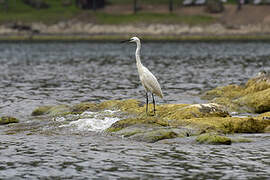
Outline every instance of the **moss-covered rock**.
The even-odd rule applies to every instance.
[[[267,73],[260,73],[256,78],[251,79],[243,86],[234,85],[230,85],[223,87],[218,87],[205,93],[202,98],[221,105],[225,106],[229,112],[238,112],[242,113],[246,112],[255,113],[260,113],[270,111],[270,75]]]
[[[266,128],[265,126],[264,132],[266,133],[270,133],[270,126],[269,124]]]
[[[245,138],[231,138],[233,144],[234,143],[248,143],[253,142],[251,139]]]
[[[148,124],[134,124],[136,125],[129,126],[120,130],[115,133],[119,135],[130,138],[138,141],[149,142],[153,143],[154,142],[165,139],[170,139],[178,137],[186,137],[194,134],[194,132],[192,129],[184,128],[173,128],[169,127],[155,126]]]
[[[246,111],[249,112],[261,113],[265,112],[270,111],[270,88],[263,90],[252,93],[250,93],[238,99],[236,102],[241,106],[247,107]]]
[[[32,114],[30,115],[34,116],[38,116],[42,115],[47,114],[49,109],[53,107],[51,106],[41,106],[37,108],[32,112]]]
[[[4,117],[0,117],[0,125],[8,124],[13,123],[17,123],[20,121],[16,118],[7,116],[2,116]]]
[[[270,123],[270,122],[265,120],[260,116],[252,118],[248,117],[233,117],[229,116],[227,112],[223,110],[222,106],[216,106],[215,104],[193,105],[184,105],[178,104],[174,105],[163,105],[157,106],[157,116],[148,116],[144,113],[138,115],[134,117],[123,118],[112,125],[106,132],[116,132],[135,125],[139,125],[146,126],[150,125],[154,127],[187,128],[191,128],[197,131],[191,135],[194,135],[205,132],[211,132],[234,133],[251,133],[264,132],[264,130]],[[139,132],[137,128],[136,132]],[[134,132],[129,132],[132,134]]]
[[[32,112],[32,116],[36,116],[45,115],[55,116],[69,114],[71,113],[71,110],[69,106],[65,105],[57,105],[55,106],[42,106],[37,108]]]
[[[64,116],[66,120],[71,121],[81,119],[86,116],[91,119],[92,116],[99,119],[112,118],[121,119],[110,126],[106,131],[107,132],[133,139],[148,142],[154,142],[165,139],[198,135],[206,133],[197,138],[199,142],[214,143],[221,143],[216,140],[224,140],[224,144],[232,142],[222,136],[222,138],[216,133],[252,133],[269,132],[270,120],[269,108],[270,104],[269,100],[270,94],[270,89],[268,85],[268,76],[263,76],[263,78],[257,77],[248,81],[245,86],[231,85],[224,87],[220,87],[206,93],[205,98],[209,99],[213,102],[205,104],[164,104],[156,106],[156,116],[148,116],[145,112],[145,104],[133,99],[125,100],[112,100],[99,103],[84,102],[70,107],[66,105],[48,106],[39,107],[31,114],[34,116],[38,115],[57,116]],[[227,111],[250,112],[266,112],[263,114],[252,117],[232,117]]]
[[[174,131],[171,129],[156,129],[158,130],[149,131],[141,133],[134,134],[132,137],[132,139],[134,139],[138,141],[142,141],[152,143],[156,142],[160,140],[166,139],[170,139],[178,137],[178,134]]]
[[[206,133],[201,135],[196,138],[196,141],[200,143],[210,144],[221,145],[230,145],[232,142],[231,138],[221,135],[220,135],[213,133]]]
[[[89,111],[96,111],[97,109],[97,105],[94,103],[86,102],[82,102],[84,103],[81,103],[74,105],[71,109],[72,112],[77,113],[83,113],[83,112],[88,110]]]

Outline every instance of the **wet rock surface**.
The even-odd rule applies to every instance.
[[[217,88],[206,93],[204,97],[210,99],[211,103],[201,104],[167,104],[157,105],[156,110],[156,115],[147,115],[145,112],[145,106],[143,103],[133,99],[125,100],[111,100],[98,103],[85,102],[71,106],[66,105],[48,106],[40,107],[33,111],[32,116],[46,116],[58,121],[66,121],[71,122],[69,125],[81,126],[82,123],[99,131],[102,131],[114,135],[132,139],[134,140],[153,143],[161,140],[185,137],[193,136],[197,136],[196,141],[200,143],[215,144],[230,144],[233,142],[242,142],[237,140],[233,141],[222,134],[239,133],[258,133],[269,132],[270,122],[269,114],[270,104],[268,93],[270,90],[269,77],[267,73],[260,74],[256,77],[249,80],[244,86],[232,85]],[[251,116],[233,116],[228,112],[242,112],[265,113]],[[111,125],[107,126],[103,124],[104,129],[91,125],[91,121],[95,124],[100,124],[110,121]],[[79,127],[80,130],[85,127]]]
[[[215,103],[225,106],[227,111],[231,112],[246,113],[262,113],[270,111],[270,77],[269,73],[265,72],[260,72],[256,77],[249,80],[247,82],[244,86],[234,85],[230,85],[222,87],[218,87],[205,93],[203,98]]]
[[[2,116],[4,117],[0,117],[0,125],[3,125],[13,123],[18,123],[19,121],[19,120],[13,117],[7,116]]]

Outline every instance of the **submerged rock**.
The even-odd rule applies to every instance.
[[[235,112],[246,113],[246,112],[253,113],[261,113],[265,112],[270,111],[270,73],[262,72],[257,75],[257,77],[251,79],[243,86],[234,85],[230,85],[223,87],[218,87],[205,93],[203,98],[211,101],[211,102],[219,104],[225,106],[227,111],[231,112]]]
[[[200,143],[213,144],[218,144],[216,145],[220,144],[229,145],[232,143],[232,140],[228,137],[221,135],[220,135],[213,133],[206,133],[201,135],[196,138],[196,141]]]
[[[69,106],[65,105],[58,105],[54,106],[41,106],[37,108],[32,112],[32,116],[48,115],[53,116],[57,116],[61,115],[70,114],[71,112],[71,110]]]
[[[13,117],[5,116],[1,117],[0,118],[0,125],[2,125],[12,123],[18,123],[19,121],[19,120]]]

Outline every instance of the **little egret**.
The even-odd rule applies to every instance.
[[[156,110],[155,107],[155,103],[154,94],[162,98],[163,98],[163,94],[159,84],[156,78],[146,67],[142,65],[140,58],[140,52],[141,46],[140,39],[137,37],[133,37],[129,40],[123,41],[121,42],[134,42],[138,45],[137,46],[135,54],[137,67],[140,80],[146,92],[146,114],[148,114],[148,92],[152,93],[153,102],[154,110],[154,115]]]

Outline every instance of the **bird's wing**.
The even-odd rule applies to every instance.
[[[145,67],[143,67],[143,72],[140,77],[141,81],[143,85],[146,89],[146,90],[150,91],[155,94],[162,98],[163,98],[163,94],[159,84],[155,76]]]

